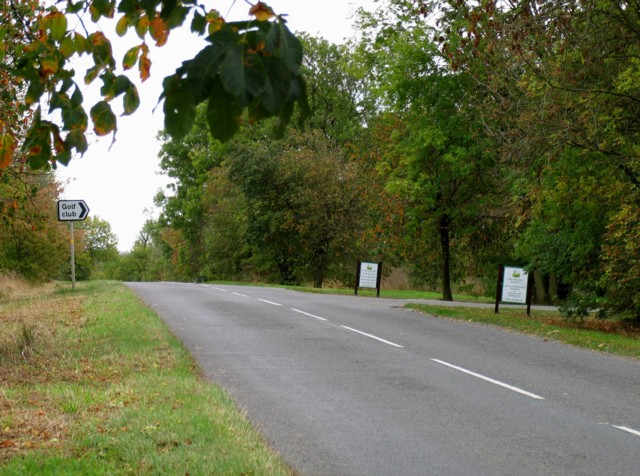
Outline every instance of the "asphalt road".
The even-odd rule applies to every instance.
[[[403,309],[403,301],[361,297],[309,294],[271,288],[171,283],[128,283],[131,288],[162,317],[193,354],[207,377],[225,387],[270,443],[301,475],[640,475],[640,362],[608,356],[478,324],[431,318]]]

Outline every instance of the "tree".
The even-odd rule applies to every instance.
[[[59,274],[68,255],[67,242],[64,226],[57,222],[55,215],[59,186],[51,173],[26,170],[27,157],[18,146],[24,139],[33,116],[26,102],[27,89],[23,83],[14,77],[14,71],[19,65],[29,35],[27,25],[41,20],[44,11],[35,0],[17,0],[9,3],[5,2],[0,5],[0,101],[0,272],[9,271],[18,272],[28,279],[36,281],[45,281]]]
[[[112,108],[113,100],[121,97],[123,115],[132,114],[140,104],[137,88],[126,74],[121,74],[109,40],[99,22],[119,16],[115,27],[116,35],[124,37],[130,29],[138,35],[122,59],[122,70],[127,71],[137,66],[142,82],[149,77],[151,68],[149,41],[161,47],[168,41],[172,30],[183,27],[189,17],[191,31],[206,38],[208,45],[191,60],[186,60],[176,72],[163,81],[163,94],[166,131],[176,137],[182,137],[192,128],[197,104],[207,103],[207,123],[213,136],[225,142],[238,131],[244,110],[252,121],[274,116],[280,119],[279,132],[290,119],[298,102],[305,111],[304,83],[299,73],[302,57],[301,43],[288,29],[283,18],[261,1],[252,6],[249,14],[253,20],[226,23],[216,10],[208,10],[194,0],[70,0],[62,11],[55,5],[43,10],[26,0],[11,0],[2,7],[3,22],[0,28],[1,52],[8,61],[3,62],[3,82],[26,85],[25,105],[34,110],[24,140],[14,129],[3,127],[0,133],[0,168],[6,168],[15,150],[24,150],[29,166],[34,169],[68,163],[74,153],[85,153],[87,146],[86,133],[90,117],[95,134],[102,136],[117,132],[117,120]],[[82,78],[89,85],[99,78],[103,82],[100,91],[101,99],[86,112],[82,87],[76,81],[73,68],[75,59],[84,55],[90,56],[91,64]],[[41,100],[49,106],[49,112],[43,110]],[[20,35],[17,42],[13,41],[15,31]],[[85,21],[88,16],[95,28]]]
[[[96,216],[91,216],[79,223],[76,228],[82,235],[84,245],[81,251],[87,254],[90,264],[90,276],[95,274],[102,275],[104,269],[107,264],[118,260],[119,256],[117,245],[118,241],[116,235],[112,232],[110,224]]]
[[[25,174],[16,188],[14,183],[0,183],[0,197],[8,198],[14,203],[0,221],[0,272],[17,272],[27,279],[34,281],[45,281],[57,277],[69,259],[68,233],[64,226],[56,219],[56,201],[60,190],[51,173],[38,172]],[[30,195],[26,192],[36,187],[39,191],[36,195]]]
[[[306,279],[312,279],[315,287],[321,287],[332,265],[355,261],[354,251],[357,237],[362,231],[359,219],[362,215],[358,177],[354,164],[349,164],[339,149],[332,145],[319,131],[292,133],[286,142],[264,144],[259,142],[237,144],[229,164],[231,180],[244,192],[248,207],[246,236],[258,265],[264,269],[277,268],[277,280],[283,283],[298,283]]]
[[[444,300],[452,300],[452,272],[457,254],[458,262],[462,261],[464,245],[480,236],[488,243],[492,242],[490,229],[502,219],[494,204],[499,182],[499,170],[487,139],[470,100],[477,92],[470,74],[451,72],[430,39],[433,33],[429,28],[418,24],[411,28],[384,27],[392,20],[385,16],[377,21],[370,16],[374,36],[361,44],[360,55],[371,64],[380,109],[384,110],[382,121],[394,125],[385,139],[389,144],[383,154],[384,166],[379,168],[387,177],[387,190],[406,198],[404,249],[419,274],[427,281],[438,272]]]
[[[202,200],[205,217],[203,229],[203,234],[205,261],[203,267],[203,274],[214,279],[241,279],[246,278],[246,263],[251,255],[251,250],[247,241],[246,230],[248,223],[248,214],[249,210],[246,198],[240,187],[230,180],[228,167],[222,166],[212,168],[209,172],[204,193]]]
[[[184,279],[196,279],[205,264],[203,225],[206,221],[203,199],[210,170],[220,165],[228,148],[210,136],[206,127],[206,108],[199,106],[194,122],[195,127],[181,139],[171,137],[164,132],[159,135],[164,142],[160,154],[160,168],[174,181],[169,187],[172,193],[168,194],[161,193],[156,196],[156,204],[163,208],[160,220],[162,226],[170,228],[181,235],[180,241],[174,235],[170,241],[174,245],[185,242],[180,253],[175,250],[174,260],[185,273]]]

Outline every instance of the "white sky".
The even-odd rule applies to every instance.
[[[170,181],[167,177],[159,175],[158,156],[160,144],[155,138],[163,126],[163,115],[161,106],[154,112],[161,90],[161,84],[164,77],[173,73],[183,60],[190,59],[203,47],[192,37],[184,36],[178,37],[174,31],[167,44],[160,49],[154,49],[151,54],[152,65],[151,78],[141,85],[137,82],[141,100],[140,108],[131,116],[118,118],[118,128],[115,143],[111,146],[111,136],[98,138],[94,135],[89,136],[89,150],[81,157],[74,157],[67,167],[59,166],[56,174],[59,180],[66,184],[61,199],[75,200],[82,199],[88,204],[91,216],[97,216],[109,222],[119,241],[118,247],[120,251],[130,251],[135,240],[146,219],[145,209],[153,212],[153,218],[157,217],[159,210],[154,210],[153,199],[154,195]],[[304,31],[315,36],[320,36],[334,43],[340,43],[345,38],[352,36],[353,13],[359,5],[371,10],[376,7],[375,0],[266,0],[277,14],[288,14],[289,28],[293,31]],[[248,19],[249,3],[245,0],[213,0],[209,3],[228,20]],[[116,61],[120,63],[124,51],[138,42],[137,37],[129,38],[120,53],[114,44]],[[98,89],[102,82],[98,79],[83,92],[87,104],[92,104],[91,91]],[[111,39],[116,38],[113,24],[102,24],[106,35]],[[83,74],[87,67],[78,66],[77,72]],[[129,75],[131,80],[136,80],[135,75]]]

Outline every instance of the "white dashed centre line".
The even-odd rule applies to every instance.
[[[340,327],[351,331],[368,337],[374,339],[391,346],[399,348],[403,348],[403,346],[392,342],[381,338],[374,335],[370,334],[345,326],[340,326]]]
[[[314,315],[300,310],[293,308],[291,308],[293,311],[310,317],[323,321],[328,321],[328,319],[323,318],[319,316]]]
[[[216,286],[211,286],[211,288],[219,291],[226,292],[227,292],[227,290],[222,288],[214,287]]]
[[[524,390],[482,375],[446,362],[438,359],[431,359],[432,361],[480,379],[502,387],[529,397],[535,399],[544,400],[544,397],[534,394]]]
[[[621,426],[612,425],[613,427],[618,429],[629,433],[638,436],[640,436],[640,431],[635,430],[627,427]]]
[[[282,306],[282,304],[277,303],[263,299],[259,299],[257,300],[268,304],[269,304],[277,306]]]
[[[236,292],[233,292],[231,293],[237,296],[248,298],[249,296]]]

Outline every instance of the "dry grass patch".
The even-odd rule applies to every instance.
[[[6,274],[0,274],[0,304],[10,301],[32,296],[36,289],[40,288],[40,285],[35,285],[23,279],[18,275],[14,273],[10,273]]]
[[[8,398],[3,391],[0,395],[0,446],[0,463],[21,453],[37,450],[58,448],[67,434],[67,423],[66,418],[49,399],[41,395],[32,392],[26,399],[23,395],[13,399]]]
[[[52,284],[33,285],[14,276],[2,275],[0,279],[0,287],[3,291],[0,297],[0,383],[3,389],[0,393],[0,462],[25,452],[58,447],[67,432],[67,419],[63,411],[47,396],[36,390],[34,386],[55,382],[68,373],[61,365],[70,343],[65,337],[64,328],[83,325],[82,296],[55,296],[56,286]]]
[[[19,298],[8,302],[0,303],[0,381],[4,384],[22,384],[45,383],[51,379],[60,361],[73,345],[66,336],[66,329],[76,329],[84,325],[85,319],[82,306],[84,298],[82,295],[55,295],[56,287],[51,284],[38,286],[20,287]]]

